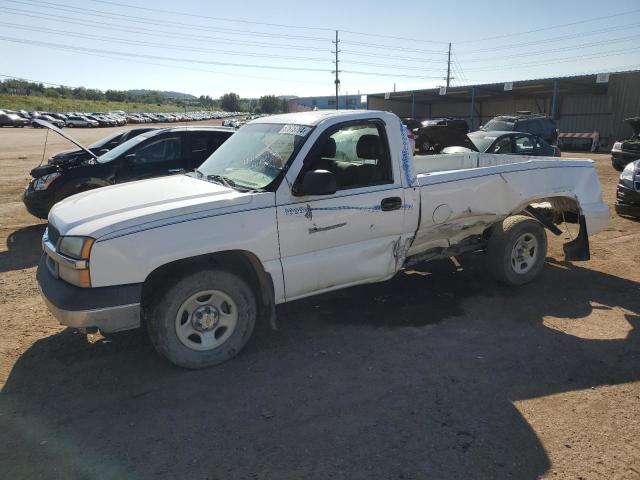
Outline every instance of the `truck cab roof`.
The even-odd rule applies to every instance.
[[[371,117],[389,116],[389,118],[398,119],[395,115],[388,112],[371,110],[315,110],[317,111],[299,112],[275,115],[258,118],[248,123],[252,124],[256,123],[273,124],[295,124],[311,126],[316,126],[328,120],[342,121],[346,121]]]

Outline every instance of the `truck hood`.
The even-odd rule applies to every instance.
[[[131,182],[96,189],[74,195],[56,204],[50,212],[49,221],[62,235],[84,235],[99,239],[106,236],[145,226],[166,223],[167,219],[177,220],[184,219],[192,215],[251,203],[253,197],[252,193],[242,193],[218,184],[194,178],[187,175],[172,176]]]

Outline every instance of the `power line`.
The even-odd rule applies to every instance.
[[[178,15],[203,19],[204,18],[208,19],[228,22],[261,25],[275,27],[325,31],[329,31],[333,32],[335,30],[329,28],[292,25],[254,21],[242,19],[223,17],[210,16],[197,14],[192,14],[171,10],[144,7],[128,4],[105,0],[88,0],[97,3],[106,4],[135,9],[160,13],[166,13],[174,15]]]
[[[253,64],[246,64],[181,58],[113,51],[60,44],[8,37],[0,36],[0,41],[37,46],[54,49],[76,52],[113,55],[125,57],[142,58],[157,60],[171,61],[224,66],[232,66],[240,68],[255,68],[286,71],[327,72],[331,70],[318,68],[293,67]],[[349,73],[356,74],[380,76],[387,76],[411,78],[437,78],[414,75],[386,74],[378,72],[349,71]]]
[[[166,36],[180,39],[189,38],[196,40],[201,40],[214,41],[219,44],[227,44],[249,46],[263,48],[273,47],[276,48],[286,48],[296,50],[311,51],[319,51],[326,52],[326,48],[286,44],[279,44],[231,39],[226,39],[218,37],[201,35],[194,35],[186,33],[181,33],[163,32],[163,36]],[[60,22],[87,27],[88,19],[82,19],[65,17],[52,14],[42,15],[35,14],[27,10],[23,10],[10,8],[4,8],[3,13],[47,20],[55,19]],[[144,27],[126,28],[106,22],[101,22],[100,27],[112,30],[151,36],[158,38],[158,30],[146,29]]]
[[[200,25],[171,21],[152,19],[122,14],[115,14],[98,10],[68,6],[64,6],[56,3],[39,0],[4,0],[9,2],[29,6],[34,6],[68,12],[76,14],[80,14],[91,15],[92,17],[105,18],[112,20],[123,20],[128,22],[167,27],[184,27],[206,31],[218,31],[232,35],[249,36],[260,36],[276,38],[284,38],[300,40],[326,42],[328,38],[310,37],[306,36],[241,30],[222,28],[214,28]]]
[[[89,0],[97,3],[114,5],[141,10],[178,15],[199,18],[203,18],[236,23],[244,23],[269,26],[273,27],[325,31],[335,31],[331,28],[272,23],[253,21],[242,19],[223,17],[216,17],[190,14],[173,10],[155,9],[105,0]],[[446,44],[447,42],[442,41],[419,39],[397,36],[388,35],[348,30],[341,30],[341,32],[350,34],[398,40],[431,43],[437,43]]]
[[[447,55],[447,52],[432,50],[417,49],[404,47],[387,45],[370,43],[350,41],[351,40],[342,40],[342,44],[343,43],[350,45],[354,45],[383,49],[401,51],[406,52],[423,53],[432,54]]]
[[[583,59],[594,59],[627,54],[634,54],[628,49],[621,49],[607,52],[600,52],[589,54],[560,58],[556,58],[553,60],[544,60],[546,61],[502,65],[504,66],[498,66],[478,68],[473,68],[469,70],[475,72],[484,71],[489,71],[510,69],[516,67],[521,67],[536,66],[570,62]]]
[[[371,37],[384,38],[396,40],[418,42],[436,44],[442,44],[446,45],[448,42],[440,40],[441,41],[420,39],[405,37],[389,35],[370,33],[356,31],[346,30],[340,30],[340,32],[349,34],[367,36]]]
[[[634,35],[601,41],[569,46],[553,49],[535,52],[523,53],[518,54],[519,57],[525,57],[543,55],[559,52],[563,52],[571,50],[581,50],[585,48],[604,45],[605,44],[618,43],[626,41],[631,39],[640,38],[640,34]],[[504,61],[505,55],[499,56],[474,58],[466,61],[468,63],[484,62],[494,60],[499,60]]]
[[[0,40],[16,43],[23,44],[61,49],[72,51],[79,51],[93,53],[105,53],[113,55],[119,55],[127,57],[132,57],[154,59],[213,65],[230,66],[242,68],[256,68],[274,70],[307,71],[310,72],[327,72],[328,70],[319,68],[293,67],[253,64],[246,64],[231,62],[222,62],[206,60],[188,59],[183,58],[131,53],[89,48],[31,40],[0,36]]]
[[[462,55],[486,52],[492,52],[498,50],[503,50],[542,44],[543,43],[552,43],[569,39],[583,37],[587,35],[594,35],[629,28],[637,28],[639,24],[635,23],[621,26],[610,27],[583,32],[569,34],[538,40],[511,44],[498,47],[485,48],[474,50],[468,50],[458,51]]]
[[[223,55],[246,56],[263,58],[265,57],[289,60],[299,60],[319,62],[327,62],[327,58],[321,58],[268,54],[212,49],[201,47],[196,48],[172,44],[168,44],[140,41],[134,41],[92,34],[83,34],[41,27],[29,27],[31,26],[5,22],[0,22],[1,25],[22,30],[26,30],[50,33],[56,35],[68,36],[85,39],[92,39],[114,43],[120,43],[128,45],[157,47],[167,49],[173,49],[185,51],[204,52],[218,53]]]
[[[531,33],[536,33],[544,31],[587,23],[595,21],[603,20],[627,15],[640,12],[640,8],[632,10],[609,15],[594,17],[588,19],[562,24],[558,24],[554,25],[531,30],[493,36],[476,39],[456,42],[459,43],[475,43],[483,41],[491,40],[523,35]]]
[[[234,51],[211,49],[204,47],[195,48],[172,44],[167,44],[139,41],[134,41],[104,36],[98,35],[76,33],[42,27],[31,27],[27,25],[18,24],[7,22],[0,22],[1,25],[22,30],[49,33],[66,37],[72,37],[84,39],[90,39],[127,45],[156,47],[166,49],[196,52],[210,52],[224,55],[243,56],[265,58],[265,57],[284,60],[298,60],[327,63],[328,59],[321,58],[255,53],[251,53]],[[404,70],[423,71],[424,67],[407,66],[355,61],[348,61],[349,64],[379,67],[384,68],[394,68]]]

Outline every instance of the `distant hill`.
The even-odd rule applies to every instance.
[[[128,90],[129,93],[136,95],[142,95],[148,93],[159,93],[163,95],[168,98],[179,99],[197,100],[197,97],[193,95],[180,92],[170,91],[160,91],[144,89],[134,89],[132,90]]]

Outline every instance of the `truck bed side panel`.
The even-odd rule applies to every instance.
[[[577,200],[587,220],[589,234],[596,233],[606,226],[608,219],[608,208],[602,202],[597,175],[591,161],[540,160],[529,160],[500,165],[453,171],[444,171],[418,175],[421,192],[421,222],[408,255],[414,255],[436,247],[448,247],[467,237],[480,234],[491,225],[521,210],[530,203],[549,197],[565,197]]]

